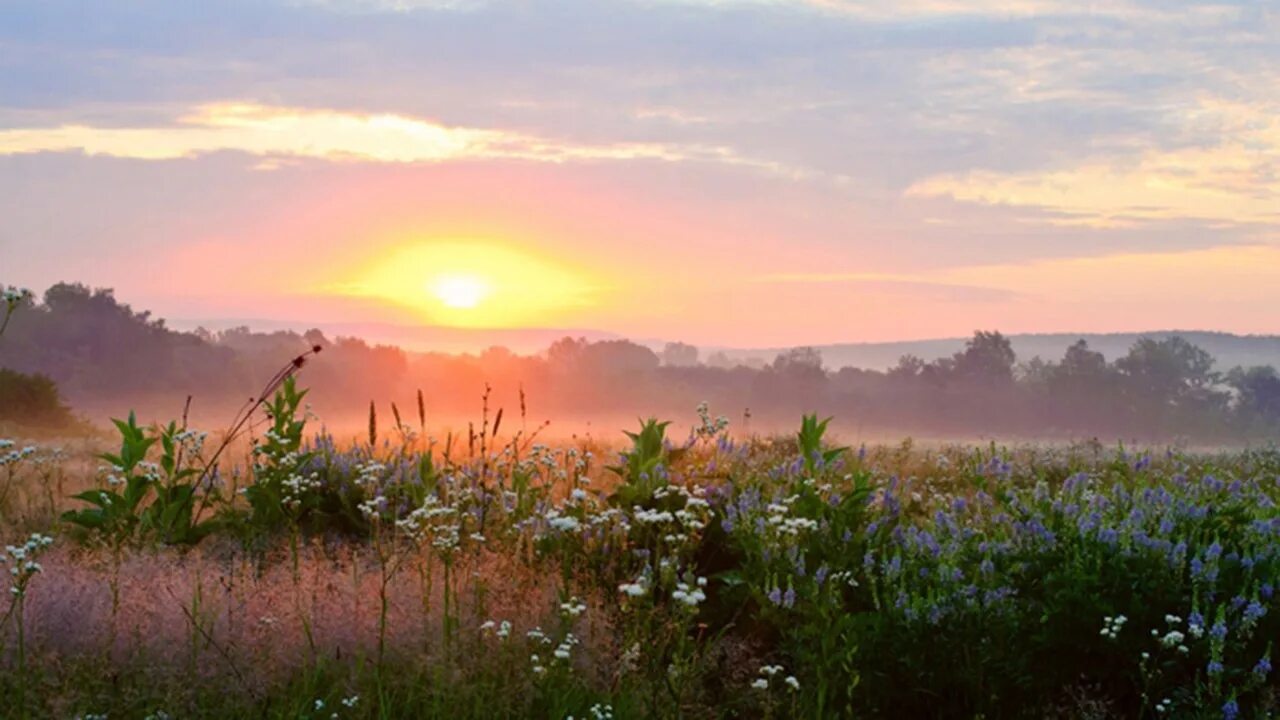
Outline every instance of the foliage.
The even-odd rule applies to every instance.
[[[253,541],[254,555],[288,539],[295,615],[307,643],[302,669],[260,692],[243,688],[239,662],[265,662],[256,653],[218,645],[219,624],[201,622],[201,595],[191,597],[192,653],[219,651],[237,679],[220,687],[161,688],[158,671],[121,674],[124,689],[87,681],[71,693],[77,708],[132,717],[165,708],[183,715],[285,717],[487,717],[1074,717],[1100,708],[1106,717],[1262,717],[1277,710],[1272,642],[1280,633],[1280,451],[1248,451],[1222,455],[1106,449],[1097,444],[1063,447],[842,448],[827,445],[828,420],[805,414],[794,438],[733,438],[704,405],[688,445],[671,448],[664,420],[644,420],[616,466],[617,491],[593,487],[590,449],[492,442],[484,455],[457,458],[433,440],[402,431],[399,443],[339,445],[327,436],[306,437],[305,393],[288,377],[267,404],[270,425],[254,447],[252,476],[243,493],[223,495],[205,476],[199,436],[174,423],[152,429],[117,420],[120,449],[101,456],[109,464],[102,488],[77,495],[88,507],[67,513],[67,522],[112,545],[195,544],[220,534]],[[377,638],[366,656],[328,653],[314,621],[325,605],[309,601],[300,559],[318,538],[326,541],[322,564],[339,568],[332,542],[373,565],[376,625],[350,623]],[[25,707],[49,708],[27,689],[48,686],[75,658],[50,665],[26,637],[27,660],[18,676],[0,677],[0,691],[23,690]],[[521,589],[525,623],[516,627],[509,606],[489,606],[487,591],[511,578],[483,570],[501,558],[544,591]],[[420,591],[422,626],[438,629],[419,640],[398,629],[394,589],[407,583]],[[24,576],[33,600],[58,571]],[[26,454],[11,464],[24,473]]]
[[[38,373],[26,374],[0,367],[0,422],[9,422],[26,426],[52,428],[65,428],[75,423],[70,410],[63,401],[54,382],[46,376]]]
[[[797,435],[797,446],[804,463],[805,470],[812,475],[821,467],[828,465],[849,448],[843,447],[824,449],[823,444],[823,438],[831,418],[827,418],[819,421],[815,413],[803,416],[800,430]]]
[[[66,428],[74,423],[68,407],[64,404],[53,380],[41,373],[26,374],[0,366],[0,422],[9,422],[29,426],[51,428]],[[3,314],[0,318],[0,338],[4,335],[17,311],[32,304],[33,297],[30,290],[0,287],[0,298],[3,302]]]
[[[667,476],[663,464],[668,452],[666,447],[665,430],[671,423],[652,418],[641,421],[641,428],[639,432],[623,431],[632,443],[632,449],[621,454],[622,464],[606,468],[623,478],[624,484],[618,489],[617,498],[623,505],[634,505],[650,499],[656,490],[666,484]]]

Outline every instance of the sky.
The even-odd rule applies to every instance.
[[[1280,2],[851,0],[586,0],[501,2],[480,0],[140,0],[129,2],[0,2],[0,282],[41,289],[61,280],[114,288],[119,299],[183,324],[257,318],[312,324],[380,322],[468,327],[577,328],[714,345],[752,347],[964,336],[979,327],[1015,332],[1089,332],[1194,329],[1280,334],[1280,6]]]

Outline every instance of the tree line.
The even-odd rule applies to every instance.
[[[46,403],[53,387],[75,410],[118,412],[152,403],[169,415],[186,395],[219,412],[243,402],[288,359],[315,345],[323,349],[304,377],[321,417],[411,398],[421,388],[433,412],[448,418],[474,413],[487,386],[494,404],[513,409],[529,404],[529,415],[583,416],[654,415],[685,417],[701,400],[744,424],[790,423],[799,412],[818,411],[874,432],[951,434],[1017,434],[1031,436],[1163,438],[1180,435],[1208,439],[1235,437],[1266,438],[1280,429],[1280,376],[1272,365],[1218,370],[1211,354],[1180,337],[1138,339],[1124,356],[1109,360],[1080,340],[1057,359],[1018,359],[1007,337],[996,331],[978,331],[953,356],[930,360],[908,355],[888,370],[825,367],[819,351],[799,347],[779,354],[772,362],[736,363],[720,352],[703,358],[696,346],[671,342],[659,351],[625,340],[590,341],[566,336],[538,354],[521,355],[499,346],[475,354],[415,353],[350,337],[329,338],[321,331],[261,333],[243,327],[220,331],[180,332],[116,299],[112,290],[62,283],[49,288],[40,299],[26,297],[0,348],[0,398],[14,398],[15,377],[38,378],[42,389],[29,400],[0,403],[0,420],[19,421],[40,415],[25,403]]]

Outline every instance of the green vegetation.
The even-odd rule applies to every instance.
[[[614,466],[600,467],[597,446],[547,447],[521,432],[500,441],[501,419],[483,422],[464,455],[398,423],[398,438],[341,447],[326,435],[308,435],[304,397],[292,377],[301,360],[275,378],[244,468],[204,449],[204,435],[175,423],[145,428],[132,417],[115,423],[121,444],[58,520],[39,492],[22,491],[4,513],[14,588],[0,628],[0,717],[156,718],[639,717],[1267,717],[1277,709],[1272,643],[1280,631],[1280,452],[1254,451],[1209,455],[1100,447],[835,447],[824,438],[827,422],[806,414],[794,439],[736,438],[704,408],[688,440],[672,442],[665,422],[646,420]],[[40,450],[3,446],[9,488],[42,487]],[[94,599],[104,578],[110,591],[109,615]],[[253,425],[244,414],[227,434]]]
[[[20,423],[27,427],[44,428],[66,428],[73,424],[70,411],[62,401],[55,383],[48,377],[40,373],[26,374],[0,366],[0,423]],[[3,315],[0,319],[0,338],[4,335],[17,311],[32,304],[32,296],[29,291],[0,286],[0,298],[3,302]]]

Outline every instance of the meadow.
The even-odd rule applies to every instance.
[[[344,442],[318,430],[296,376],[301,360],[284,369],[226,431],[213,436],[176,422],[144,427],[131,416],[116,422],[114,438],[0,443],[0,523],[11,590],[0,609],[0,716],[8,718],[350,718],[909,717],[1000,718],[1269,717],[1277,706],[1271,651],[1280,628],[1275,588],[1280,578],[1280,452],[1270,449],[1205,452],[1080,444],[839,447],[816,415],[805,416],[792,436],[743,435],[701,405],[688,436],[670,437],[667,423],[649,419],[619,438],[543,444],[528,419],[484,411],[468,431],[429,438],[422,396],[408,413],[371,411],[366,436]]]

